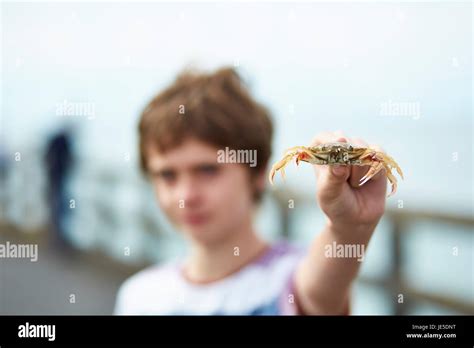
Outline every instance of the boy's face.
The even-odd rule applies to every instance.
[[[217,163],[217,148],[201,141],[190,138],[177,147],[162,154],[153,148],[149,148],[148,155],[148,170],[151,176],[156,195],[160,206],[171,221],[176,226],[195,242],[209,245],[228,238],[230,233],[238,233],[239,229],[251,220],[253,205],[251,180],[249,170],[241,164]]]

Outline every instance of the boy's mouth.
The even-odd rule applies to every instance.
[[[188,225],[192,225],[194,226],[203,224],[209,220],[209,216],[208,215],[200,214],[188,214],[183,217],[183,222]]]

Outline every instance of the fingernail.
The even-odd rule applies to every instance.
[[[345,167],[343,166],[335,165],[337,166],[333,166],[332,169],[333,174],[337,176],[341,176],[341,175],[345,174]]]

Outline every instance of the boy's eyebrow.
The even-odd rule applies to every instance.
[[[220,164],[214,161],[205,161],[207,162],[203,162],[196,164],[195,164],[190,167],[191,171],[196,171],[201,169],[204,167],[213,167],[218,168]]]
[[[201,162],[194,164],[193,164],[187,168],[183,168],[194,172],[199,170],[203,168],[204,167],[214,167],[218,168],[220,164],[215,161],[209,160]],[[168,166],[159,166],[161,167],[154,168],[150,168],[149,171],[152,174],[161,174],[165,172],[176,172],[177,170],[176,168]]]
[[[217,166],[219,163],[217,161],[211,160],[206,160],[199,162],[190,166],[192,168],[196,168],[204,166]]]
[[[156,175],[161,174],[165,172],[174,172],[175,170],[174,168],[170,167],[163,166],[165,167],[151,168],[150,167],[149,172],[152,174]]]

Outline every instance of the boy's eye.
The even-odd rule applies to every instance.
[[[215,174],[218,172],[218,168],[217,165],[203,165],[197,168],[197,173],[199,174],[208,175],[210,176]]]
[[[156,177],[163,180],[167,182],[171,182],[171,181],[175,180],[176,176],[176,174],[172,171],[162,171],[158,173],[157,172]]]

